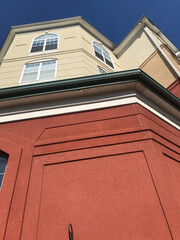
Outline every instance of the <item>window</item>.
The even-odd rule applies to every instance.
[[[47,80],[54,79],[56,74],[56,60],[48,60],[50,61],[37,62],[26,64],[24,70],[22,77],[21,82],[27,82],[43,80]]]
[[[108,73],[106,71],[99,66],[98,65],[98,69],[100,74],[103,74]]]
[[[56,34],[46,34],[39,36],[35,38],[32,44],[31,51],[30,51],[31,53],[36,52],[38,52],[50,50],[57,49],[58,45],[58,35]]]
[[[7,155],[6,155],[2,153],[0,153],[0,190],[1,188],[4,177],[6,168],[7,165],[8,159]]]
[[[111,56],[110,55],[102,45],[96,42],[93,42],[93,45],[96,57],[97,57],[107,64],[108,65],[113,68],[114,68],[111,58]]]

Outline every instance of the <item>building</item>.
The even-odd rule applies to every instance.
[[[180,178],[179,135],[179,105],[180,52],[157,27],[144,16],[122,42],[116,46],[84,20],[79,17],[67,19],[12,27],[0,52],[0,133],[0,203],[0,240],[31,240],[68,239],[68,225],[72,223],[75,239],[127,239],[148,240],[171,239],[178,240],[180,236],[179,224],[180,220],[180,199],[179,182]]]
[[[98,74],[99,72],[114,72],[133,69],[141,69],[166,88],[180,77],[180,52],[167,38],[161,31],[144,16],[120,44],[116,46],[83,19],[79,17],[25,25],[12,27],[1,50],[0,57],[1,68],[0,69],[0,87],[10,87],[28,83],[39,82],[50,80],[58,80]],[[51,68],[54,74],[45,80],[43,76],[39,79],[30,80],[23,78],[23,69],[30,63],[46,61],[52,60],[55,62],[49,62]]]

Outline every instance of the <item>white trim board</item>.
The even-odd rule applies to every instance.
[[[86,111],[106,108],[111,107],[126,105],[136,103],[140,104],[142,106],[174,127],[180,130],[180,126],[174,118],[174,121],[169,118],[168,114],[167,114],[160,112],[154,108],[153,104],[152,104],[148,102],[142,97],[138,94],[134,93],[132,94],[128,94],[123,96],[106,98],[85,102],[76,103],[66,104],[59,106],[53,106],[49,108],[30,109],[22,111],[17,112],[19,111],[8,113],[0,114],[0,123],[3,123],[24,120],[38,118],[43,117],[47,117],[52,116],[72,113]]]

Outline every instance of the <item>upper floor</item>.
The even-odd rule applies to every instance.
[[[48,81],[64,79],[97,74],[101,72],[113,72],[122,70],[115,55],[111,52],[115,45],[106,38],[82,19],[78,17],[65,20],[54,21],[46,23],[33,24],[17,27],[12,27],[8,37],[1,51],[0,82],[0,87],[7,87],[16,86],[20,84],[26,84],[44,81]]]
[[[83,19],[80,17],[51,21],[12,27],[2,48],[0,54],[0,88],[29,84],[47,81],[51,81],[93,75],[101,73],[107,73],[132,69],[140,68],[166,88],[180,77],[180,64],[179,51],[165,36],[162,32],[145,17],[140,20],[122,42],[117,46],[108,39]]]

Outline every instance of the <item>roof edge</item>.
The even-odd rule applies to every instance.
[[[133,70],[123,71],[119,72],[109,73],[98,75],[89,76],[77,78],[63,80],[59,80],[55,81],[35,84],[12,87],[8,88],[0,89],[0,101],[4,101],[13,100],[21,98],[31,97],[39,95],[42,95],[54,93],[66,91],[78,90],[86,88],[109,85],[133,81],[140,81],[144,85],[149,88],[155,93],[167,102],[174,106],[175,108],[180,109],[180,100],[170,92],[158,83],[143,71],[139,69],[135,69]]]
[[[180,55],[180,53],[178,49],[163,33],[164,32],[160,31],[160,29],[155,26],[147,17],[143,17],[141,21],[141,23],[148,27],[149,27],[149,29],[159,36],[167,45],[172,52],[178,57],[178,56],[180,57],[179,53]]]
[[[180,51],[176,47],[155,25],[144,15],[137,23],[132,29],[120,43],[114,50],[113,52],[116,56],[120,55],[121,52],[123,48],[130,40],[133,37],[142,29],[142,25],[144,29],[146,27],[147,27],[153,32],[161,39],[164,41],[167,46],[173,53],[177,58],[180,58]]]

